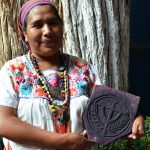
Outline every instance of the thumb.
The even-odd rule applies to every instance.
[[[87,133],[85,129],[81,134],[82,136],[86,137]]]

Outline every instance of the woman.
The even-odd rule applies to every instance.
[[[27,54],[9,61],[5,64],[1,70],[0,77],[0,124],[0,136],[5,137],[4,142],[6,149],[19,150],[40,150],[53,149],[66,150],[81,150],[85,149],[90,150],[97,150],[97,145],[87,140],[82,121],[82,114],[85,108],[94,84],[100,84],[97,74],[92,65],[81,59],[61,53],[60,50],[63,33],[63,27],[62,22],[54,5],[48,0],[29,0],[21,9],[18,19],[19,32],[23,47]],[[134,139],[143,134],[143,119],[141,116],[137,116],[134,122],[132,132],[128,137]]]

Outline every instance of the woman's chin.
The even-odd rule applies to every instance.
[[[58,54],[60,52],[59,49],[55,49],[50,47],[51,48],[46,48],[41,51],[43,56],[49,57],[50,56],[54,56]]]
[[[50,48],[54,48],[56,44],[57,43],[42,43],[43,47]]]

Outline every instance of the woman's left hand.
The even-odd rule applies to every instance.
[[[138,138],[139,137],[140,137],[144,135],[144,119],[142,115],[138,114],[135,119],[133,123],[131,135],[130,133],[127,137],[129,139],[130,139],[134,140]]]

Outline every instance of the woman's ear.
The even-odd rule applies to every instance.
[[[25,38],[25,42],[28,42],[28,40],[26,32],[24,31],[23,33]]]

